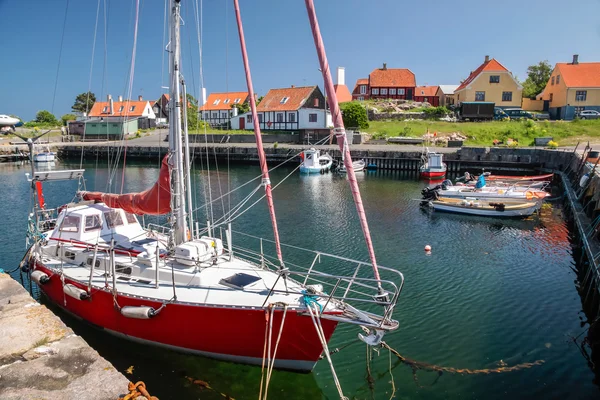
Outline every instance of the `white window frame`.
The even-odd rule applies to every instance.
[[[276,121],[277,123],[281,123],[285,122],[285,120],[284,113],[281,112],[276,114]]]
[[[316,113],[310,113],[309,116],[309,122],[312,123],[317,123],[318,121],[318,114]],[[310,120],[313,118],[314,115],[314,121]]]
[[[252,114],[248,114],[246,117],[246,122],[248,123],[252,123],[253,119]]]
[[[398,88],[398,95],[405,95],[405,89],[403,88]]]
[[[288,122],[293,123],[297,122],[296,121],[296,114],[292,112],[288,114]]]
[[[107,113],[108,111],[108,106],[104,106],[106,107],[103,107],[102,113]]]
[[[364,96],[358,96],[357,99],[359,101],[364,101]]]
[[[234,104],[238,104],[241,100],[240,98],[237,98],[234,100]]]
[[[372,89],[371,90],[371,94],[374,95],[379,95],[379,90],[378,88],[374,88]]]
[[[135,110],[136,106],[131,106],[129,111],[132,112]]]
[[[382,88],[381,91],[381,95],[387,95],[388,93],[388,89],[386,88]]]
[[[224,102],[224,104],[228,104],[230,101],[230,99],[225,99]]]
[[[220,103],[220,99],[216,99],[213,103],[213,105],[218,105]]]
[[[119,112],[122,112],[124,108],[124,106],[120,106],[119,109],[118,113]]]
[[[389,90],[389,94],[392,95],[396,95],[397,90],[394,88],[390,88]]]
[[[289,97],[283,97],[280,102],[280,104],[286,104],[289,99]]]
[[[367,93],[367,89],[366,85],[360,85],[360,94],[365,94]]]

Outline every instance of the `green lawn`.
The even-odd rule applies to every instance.
[[[600,120],[576,120],[571,122],[559,121],[522,121],[467,122],[457,123],[438,121],[369,121],[369,127],[365,131],[372,134],[374,138],[383,138],[399,136],[420,137],[427,132],[449,133],[456,132],[467,136],[466,145],[478,145],[491,146],[495,139],[505,142],[509,138],[518,140],[520,146],[532,146],[535,137],[552,137],[560,146],[573,145],[580,141],[600,141]]]

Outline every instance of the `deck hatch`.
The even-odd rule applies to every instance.
[[[229,277],[221,279],[219,282],[222,285],[237,289],[242,289],[247,286],[262,279],[259,277],[243,273],[237,273]]]

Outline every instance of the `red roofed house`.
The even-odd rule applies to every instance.
[[[121,95],[117,101],[113,101],[112,96],[108,94],[106,102],[95,102],[89,113],[89,119],[85,121],[85,125],[82,140],[97,140],[120,139],[125,135],[134,133],[141,129],[154,128],[156,125],[155,114],[149,101],[143,100],[140,95],[137,100],[123,100]]]
[[[416,86],[416,82],[414,73],[408,69],[388,69],[386,63],[383,63],[383,67],[373,70],[367,79],[358,79],[352,94],[353,100],[365,100],[378,98],[381,99],[398,99],[413,100],[414,92]]]
[[[479,66],[476,70],[472,71],[469,75],[454,92],[457,105],[463,102],[472,102],[476,101],[487,102],[493,102],[498,107],[506,108],[509,107],[521,107],[522,95],[522,87],[514,77],[511,72],[496,60],[485,55],[484,63]]]
[[[440,86],[417,86],[415,90],[414,100],[418,102],[425,102],[429,103],[433,106],[436,107],[440,105],[440,99],[443,94],[441,90]]]
[[[227,92],[225,93],[211,93],[208,97],[206,103],[199,108],[200,114],[200,119],[206,121],[213,127],[219,126],[223,127],[228,125],[233,114],[232,105],[246,103],[248,100],[248,92]]]
[[[537,97],[544,100],[544,108],[549,111],[550,118],[570,120],[574,118],[576,113],[585,110],[593,110],[600,111],[600,62],[579,63],[578,59],[578,55],[574,55],[571,63],[557,63],[543,92]]]
[[[309,134],[328,133],[333,124],[330,113],[326,108],[325,98],[318,86],[296,87],[292,85],[290,88],[271,89],[264,97],[257,107],[258,120],[262,131],[287,131],[309,133]],[[231,129],[254,129],[252,114],[248,112],[231,118]]]

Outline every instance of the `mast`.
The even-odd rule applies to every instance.
[[[336,95],[330,70],[314,6],[313,0],[305,0],[308,15],[324,81],[328,104],[331,111],[334,124],[334,131],[343,159],[347,171],[348,179],[358,214],[371,261],[374,274],[376,279],[380,280],[375,254],[361,196],[358,185],[349,148],[346,142],[347,138],[343,121]],[[381,293],[381,285],[378,281],[378,286]]]
[[[184,177],[184,169],[182,149],[181,118],[180,69],[180,0],[175,0],[172,4],[172,10],[170,18],[170,44],[169,48],[170,56],[170,101],[169,112],[170,116],[169,121],[169,145],[171,156],[169,161],[171,168],[171,188],[172,194],[171,201],[172,215],[174,219],[174,244],[177,245],[185,242],[187,238],[186,233],[186,223]]]
[[[234,5],[241,48],[246,78],[250,105],[253,121],[254,131],[262,175],[262,183],[265,187],[266,196],[275,240],[277,256],[280,262],[280,267],[283,268],[283,262],[277,224],[272,195],[271,184],[263,146],[256,106],[250,69],[246,47],[241,17],[238,0],[234,0]]]

